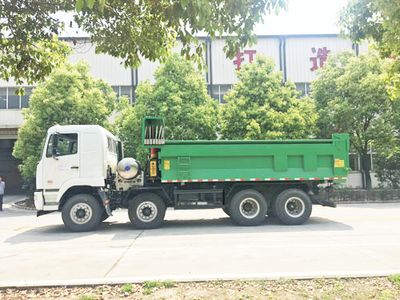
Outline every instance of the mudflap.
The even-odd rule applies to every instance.
[[[323,206],[333,207],[334,208],[336,207],[336,203],[330,197],[332,192],[321,192],[321,193],[314,195],[310,195],[311,199],[313,204],[319,204]]]
[[[37,217],[48,214],[53,212],[55,211],[47,211],[39,210],[41,211],[37,211]]]
[[[112,213],[110,205],[110,201],[107,197],[105,192],[101,189],[98,189],[98,193],[103,204],[106,212],[108,216],[112,216]]]

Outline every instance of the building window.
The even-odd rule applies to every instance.
[[[224,100],[224,96],[232,87],[232,85],[226,84],[224,85],[213,85],[211,89],[211,97],[217,100],[221,104],[227,102]]]
[[[118,98],[124,96],[128,98],[131,103],[133,100],[133,90],[132,86],[114,86],[112,87],[114,91],[117,95]]]
[[[7,88],[0,88],[0,109],[6,109],[7,107]]]
[[[17,92],[17,88],[8,88],[8,109],[19,109],[20,107],[20,96],[16,94]]]
[[[0,88],[0,109],[21,109],[29,106],[29,100],[31,93],[32,95],[33,88],[31,87],[25,87],[24,90],[24,95],[21,96],[16,94],[18,88],[16,87],[3,87],[5,88]]]
[[[310,94],[310,83],[306,82],[303,82],[299,83],[295,83],[296,88],[300,93],[301,91],[301,97],[303,97]]]

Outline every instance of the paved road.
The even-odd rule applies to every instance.
[[[147,280],[177,280],[273,278],[299,278],[341,276],[382,275],[400,272],[400,204],[371,204],[367,205],[344,205],[335,209],[316,206],[309,222],[301,226],[281,226],[274,220],[267,220],[264,226],[252,227],[235,227],[221,210],[167,211],[165,225],[160,229],[144,231],[133,229],[128,221],[127,212],[122,210],[101,225],[97,231],[89,233],[69,233],[64,230],[59,212],[36,218],[32,212],[22,212],[8,207],[0,216],[0,286],[8,286],[127,282]]]
[[[9,203],[13,203],[17,201],[22,200],[26,197],[23,195],[15,194],[17,195],[5,195],[3,199],[3,203],[5,204]]]

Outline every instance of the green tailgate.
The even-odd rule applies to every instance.
[[[163,182],[191,182],[214,181],[269,181],[292,180],[334,180],[343,179],[347,176],[349,164],[348,160],[349,138],[348,134],[333,134],[332,139],[316,140],[281,140],[259,141],[171,141],[167,140],[150,142],[145,143],[147,147],[159,148],[161,178]]]

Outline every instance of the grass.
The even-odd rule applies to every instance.
[[[132,293],[133,289],[133,285],[131,283],[127,283],[127,284],[122,285],[121,290],[123,293],[128,293],[128,294]]]
[[[83,295],[79,297],[79,300],[94,300],[97,298],[91,295]]]
[[[396,274],[389,276],[389,280],[393,283],[400,286],[400,274]]]
[[[143,293],[144,295],[148,295],[152,294],[155,289],[160,288],[171,288],[176,286],[175,282],[171,281],[145,281],[143,284]]]

